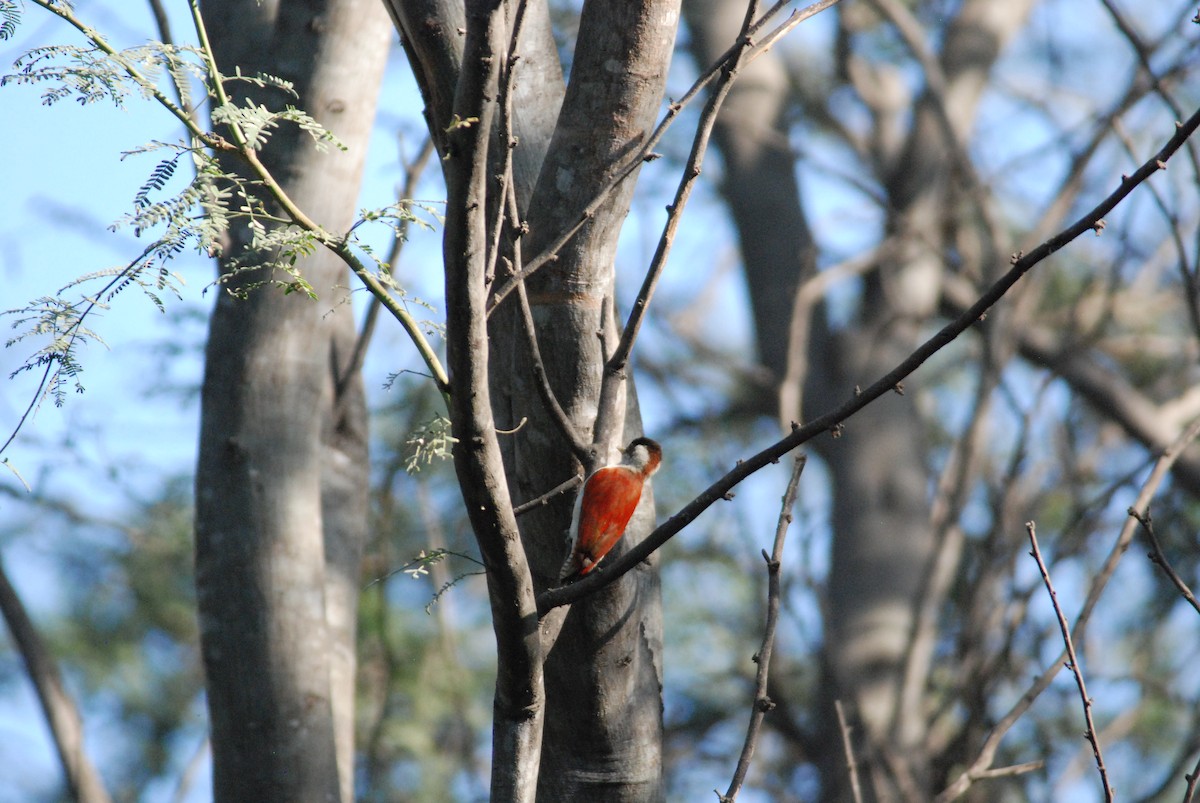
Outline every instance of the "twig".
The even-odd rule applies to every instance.
[[[1185,774],[1185,778],[1187,781],[1183,803],[1193,803],[1198,782],[1200,782],[1200,759],[1198,759],[1191,775]]]
[[[526,263],[523,269],[498,288],[489,301],[488,316],[515,289],[517,281],[526,279],[538,270],[556,259],[558,253],[588,221],[592,219],[608,199],[609,195],[645,161],[655,158],[653,150],[684,107],[697,97],[741,51],[742,45],[740,40],[727,51],[704,73],[700,76],[678,101],[670,104],[667,112],[654,130],[638,149],[613,173],[612,177],[596,194],[580,213],[574,224],[555,238],[542,252]],[[782,23],[754,43],[744,63],[751,61],[769,48],[784,35],[796,27],[799,23],[836,4],[839,0],[819,0],[804,8],[796,10]],[[755,37],[788,2],[781,0],[768,9],[748,30],[749,37]]]
[[[537,389],[543,405],[577,458],[586,465],[588,460],[588,446],[576,431],[553,391],[541,355],[540,348],[524,281],[520,281],[517,288],[520,305],[521,321],[528,347]]]
[[[1148,508],[1143,514],[1131,509],[1127,512],[1140,523],[1143,531],[1150,543],[1152,551],[1148,556],[1151,561],[1160,567],[1191,606],[1200,614],[1200,607],[1195,596],[1191,590],[1169,563],[1153,530],[1152,518]]]
[[[701,168],[719,111],[732,86],[746,53],[753,43],[748,33],[757,3],[752,1],[733,49],[733,56],[724,61],[724,67],[701,113],[687,161],[685,165],[672,202],[667,208],[668,216],[645,277],[629,316],[621,338],[606,368],[606,375],[623,370],[628,359],[669,254],[678,226],[694,185],[701,174]]]
[[[583,479],[581,475],[574,475],[569,479],[561,483],[545,493],[531,500],[516,506],[513,511],[515,516],[519,516],[537,507],[546,505],[554,497],[574,488],[581,484]]]
[[[1091,745],[1103,788],[1106,803],[1112,803],[1116,794],[1110,785],[1092,715],[1092,699],[1088,696],[1084,679],[1077,658],[1071,637],[1070,626],[1061,609],[1046,566],[1041,555],[1036,535],[1035,523],[1030,521],[1025,524],[1032,548],[1031,553],[1037,564],[1059,624],[1067,655],[1066,665],[1073,675],[1080,694],[1086,725],[1085,737]]]
[[[758,9],[758,0],[751,0],[735,43],[721,60],[722,68],[711,93],[702,110],[689,154],[671,204],[667,206],[668,215],[651,261],[617,345],[604,367],[594,441],[601,444],[610,444],[623,424],[624,410],[620,402],[627,364],[656,287],[665,267],[679,224],[693,188],[701,173],[701,168],[719,111],[731,89],[740,67],[754,43],[749,33]]]
[[[47,720],[73,799],[81,803],[112,803],[101,777],[84,752],[82,725],[78,709],[64,687],[57,665],[29,617],[1,562],[0,565],[0,610],[26,667]]]
[[[551,387],[542,357],[535,325],[524,279],[517,282],[521,324],[528,347],[538,393],[545,409],[576,457],[588,470],[592,469],[588,445],[579,435]],[[522,263],[521,238],[523,230],[511,163],[511,148],[505,147],[508,153],[506,179],[507,214],[513,235],[512,246],[513,261],[511,266],[513,275],[520,273]]]
[[[853,803],[862,803],[863,799],[861,785],[858,773],[858,768],[851,737],[851,729],[846,719],[841,699],[835,699],[834,703],[836,716],[838,720],[843,749],[847,764],[847,771],[851,787]]]
[[[745,741],[729,787],[725,795],[719,795],[720,803],[732,803],[742,787],[755,751],[762,723],[766,713],[775,707],[768,694],[768,675],[780,605],[781,591],[780,575],[782,555],[787,531],[793,519],[792,512],[797,495],[800,478],[806,463],[806,457],[802,454],[796,458],[792,472],[783,497],[771,554],[761,551],[767,567],[768,579],[767,610],[761,647],[754,659],[757,665],[754,699]]]
[[[990,779],[1013,776],[1023,774],[1041,769],[1045,764],[1044,760],[1039,759],[1034,761],[992,769],[985,770],[979,773],[978,779]]]
[[[922,344],[891,371],[838,408],[802,426],[794,425],[792,433],[740,463],[614,562],[602,573],[595,573],[576,583],[547,590],[538,597],[539,613],[576,601],[617,580],[643,560],[746,478],[818,435],[830,431],[876,399],[888,393],[932,356],[976,323],[1033,267],[1087,231],[1091,231],[1137,186],[1166,166],[1167,161],[1200,125],[1200,110],[1183,123],[1177,123],[1176,132],[1159,151],[1131,175],[1123,177],[1119,187],[1092,209],[1069,226],[1028,253],[1014,255],[1011,269],[993,284],[963,313]]]
[[[373,336],[382,302],[378,296],[373,294],[348,363],[343,369],[335,390],[335,407],[332,420],[338,420],[345,401],[345,391],[351,378],[362,368],[368,346]],[[404,168],[404,178],[397,197],[401,202],[414,196],[417,182],[426,167],[434,149],[431,135],[426,137],[416,156]],[[402,216],[394,233],[394,239],[386,261],[386,271],[394,274],[394,268],[401,255],[411,223],[410,216]]]
[[[946,803],[959,797],[977,780],[984,778],[1004,736],[1025,713],[1037,698],[1050,685],[1067,656],[1065,649],[1032,684],[996,725],[986,739],[975,761],[956,778],[934,799],[936,803]],[[1135,518],[1128,518],[1099,573],[1094,577],[1086,599],[1075,624],[1073,638],[1082,639],[1092,612],[1120,560],[1131,544],[1137,524]],[[1143,485],[1132,507],[1136,509],[1146,507],[1172,466],[1197,434],[1194,424],[1167,448],[1156,462],[1149,476]]]

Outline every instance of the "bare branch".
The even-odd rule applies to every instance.
[[[985,741],[975,761],[935,798],[935,803],[947,803],[963,794],[975,781],[984,777],[1006,733],[1025,713],[1036,699],[1052,682],[1067,655],[1065,649],[1032,684],[995,726]],[[1126,522],[1099,573],[1095,576],[1074,627],[1073,636],[1076,641],[1082,639],[1092,612],[1121,558],[1127,551],[1132,541],[1137,523],[1132,515]],[[1190,429],[1171,444],[1156,462],[1131,509],[1144,509],[1157,492],[1159,486],[1185,448],[1196,436]]]
[[[1013,255],[1011,269],[993,284],[963,313],[922,344],[891,371],[838,408],[802,426],[794,425],[792,433],[740,463],[602,572],[595,572],[577,583],[545,591],[538,597],[538,607],[541,614],[557,606],[573,602],[616,580],[643,560],[746,478],[819,434],[832,431],[860,410],[881,396],[894,391],[901,382],[931,357],[976,323],[1033,267],[1086,232],[1091,231],[1136,187],[1165,166],[1167,161],[1200,125],[1200,110],[1185,122],[1176,124],[1176,131],[1164,147],[1131,175],[1123,177],[1119,187],[1092,209],[1069,226],[1028,253]]]
[[[991,779],[1005,777],[1009,777],[1035,771],[1041,769],[1045,764],[1044,760],[1038,760],[1014,765],[986,770],[980,773],[977,777],[980,779]]]
[[[569,418],[554,393],[545,369],[524,281],[519,281],[517,287],[521,311],[521,319],[539,392],[543,405],[577,458],[587,466],[589,459],[589,447],[575,430]]]
[[[538,270],[556,259],[558,253],[588,221],[592,219],[607,200],[609,195],[644,162],[656,158],[654,148],[685,106],[695,99],[740,53],[743,43],[739,41],[717,60],[706,72],[702,74],[680,99],[670,104],[664,117],[639,149],[634,152],[613,174],[612,178],[597,192],[595,198],[585,206],[574,224],[555,238],[542,252],[526,263],[522,270],[499,287],[489,300],[488,316],[515,289],[517,281],[526,279]],[[796,10],[782,23],[756,42],[752,42],[753,46],[745,61],[751,60],[768,49],[784,35],[796,27],[799,23],[836,4],[840,0],[820,0],[802,9]],[[787,3],[778,2],[750,27],[749,36],[755,37]]]
[[[550,500],[556,496],[566,492],[582,484],[583,477],[577,474],[543,494],[533,499],[519,505],[514,508],[514,515],[519,516],[536,507],[548,504]]]
[[[64,687],[57,665],[29,617],[1,562],[0,565],[0,610],[23,660],[45,715],[73,798],[80,803],[112,803],[98,772],[84,752],[82,724],[78,709]]]
[[[840,731],[843,749],[847,764],[847,771],[851,787],[853,803],[863,803],[863,796],[860,780],[858,774],[858,766],[854,752],[851,734],[851,729],[847,721],[841,699],[835,699],[834,704]]]
[[[798,492],[799,481],[806,463],[806,456],[800,455],[795,460],[792,472],[783,497],[771,554],[762,553],[767,566],[768,578],[768,590],[766,618],[761,646],[754,659],[757,664],[754,698],[746,738],[731,782],[725,795],[720,796],[721,803],[732,803],[743,785],[755,751],[762,723],[766,713],[775,707],[768,694],[768,675],[781,599],[780,573],[783,549],[787,531],[793,519],[792,512]]]
[[[1185,774],[1185,779],[1187,780],[1187,784],[1183,803],[1193,803],[1198,782],[1200,782],[1200,759],[1198,759],[1191,775]]]
[[[1143,531],[1150,542],[1152,551],[1149,555],[1149,559],[1160,567],[1192,607],[1200,614],[1200,604],[1189,587],[1167,561],[1160,544],[1154,532],[1151,515],[1148,508],[1143,514],[1131,509],[1127,512],[1141,524]]]
[[[1091,745],[1107,803],[1112,803],[1115,795],[1109,781],[1092,715],[1092,700],[1087,693],[1085,681],[1081,671],[1071,638],[1071,629],[1067,619],[1061,609],[1046,566],[1041,555],[1036,535],[1035,522],[1030,521],[1025,524],[1032,548],[1031,554],[1034,557],[1046,588],[1061,631],[1067,656],[1066,666],[1073,674],[1081,699],[1086,725],[1085,737]]]
[[[1200,614],[1200,604],[1191,590],[1169,563],[1154,532],[1148,502],[1140,509],[1133,507],[1129,508],[1128,514],[1139,522],[1151,546],[1152,551],[1149,555],[1150,560],[1160,567],[1192,607]],[[1192,423],[1171,449],[1178,447],[1180,451],[1200,434],[1200,419]]]
[[[621,387],[625,380],[628,361],[655,289],[665,267],[676,232],[692,190],[701,173],[701,168],[719,111],[732,86],[738,70],[752,42],[748,33],[757,5],[756,0],[752,0],[729,59],[722,59],[724,66],[712,92],[702,111],[690,152],[672,202],[667,208],[668,215],[653,256],[617,346],[605,365],[594,438],[595,443],[608,444],[612,442],[624,418],[623,406],[617,402],[622,398]]]

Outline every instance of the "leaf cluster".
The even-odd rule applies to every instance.
[[[154,42],[116,51],[100,35],[76,19],[68,5],[46,5],[87,37],[89,46],[56,45],[34,48],[16,59],[13,73],[0,77],[0,84],[40,85],[44,105],[72,97],[85,105],[108,98],[121,108],[132,94],[156,101],[186,126],[186,134],[175,142],[152,141],[123,153],[121,157],[153,153],[161,156],[133,197],[132,209],[112,224],[111,230],[129,229],[139,238],[153,233],[154,240],[130,263],[83,276],[52,295],[7,312],[17,333],[6,344],[11,346],[28,338],[42,337],[46,340],[13,374],[45,368],[39,400],[49,393],[60,406],[70,379],[82,393],[76,347],[90,340],[104,341],[83,322],[96,307],[104,309],[120,291],[137,285],[163,311],[162,291],[177,293],[182,280],[167,269],[166,263],[189,247],[207,256],[225,255],[227,269],[220,280],[226,289],[240,297],[265,284],[317,298],[298,265],[322,247],[334,249],[358,273],[368,272],[377,279],[377,292],[400,292],[386,264],[355,233],[360,225],[374,221],[390,226],[400,237],[406,223],[426,224],[405,201],[364,213],[344,236],[334,236],[292,207],[268,171],[254,157],[282,126],[292,126],[308,135],[316,149],[347,147],[307,112],[291,104],[277,110],[245,98],[230,99],[225,86],[242,84],[298,97],[292,82],[269,74],[227,76],[217,71],[211,53],[203,48]],[[205,88],[204,100],[211,104],[211,130],[200,128],[194,119],[193,88],[199,80]],[[20,8],[9,0],[0,0],[0,38],[10,38],[20,20]],[[231,150],[255,167],[249,179],[217,156]],[[104,281],[99,290],[66,297],[67,290]],[[367,254],[378,268],[371,271],[354,257],[351,248]],[[190,177],[178,191],[181,164],[190,164]],[[159,88],[165,74],[178,104]],[[230,131],[238,145],[232,145],[218,130]],[[436,324],[424,328],[430,335],[438,329]],[[232,242],[238,244],[236,253],[229,253]]]
[[[72,97],[82,106],[108,99],[122,109],[129,95],[136,93],[145,98],[153,97],[153,91],[163,74],[170,76],[174,88],[186,105],[190,101],[192,79],[201,79],[206,75],[201,61],[202,52],[196,47],[150,42],[111,54],[98,46],[53,45],[34,48],[18,57],[13,66],[17,72],[0,77],[0,86],[11,84],[37,85],[43,87],[42,102],[48,106]],[[14,32],[17,18],[0,9],[0,35],[10,25]],[[142,80],[134,80],[129,74],[130,65],[136,68]]]

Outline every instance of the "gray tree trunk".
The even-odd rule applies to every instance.
[[[576,219],[611,175],[623,155],[636,149],[658,113],[679,12],[675,1],[584,5],[570,86],[564,88],[545,3],[530,3],[518,54],[513,129],[518,143],[513,155],[517,198],[530,227],[520,244],[525,259],[535,255]],[[637,571],[567,613],[556,610],[543,621],[543,643],[553,646],[545,666],[547,708],[538,794],[540,800],[656,800],[661,798],[661,606],[656,572]],[[610,346],[615,343],[615,323],[602,311],[612,300],[615,241],[629,206],[633,185],[630,179],[560,253],[558,259],[529,282],[530,302],[550,384],[582,440],[592,440],[604,357],[596,332],[606,326]],[[492,316],[490,324],[490,393],[498,429],[519,431],[500,437],[511,494],[517,503],[538,496],[578,472],[578,463],[542,405],[533,377],[529,353],[513,296]],[[461,9],[452,2],[390,3],[427,103],[426,115],[435,136],[446,128],[461,58]],[[521,531],[537,589],[557,581],[573,499],[569,494],[521,519]],[[623,540],[632,543],[647,534],[653,522],[653,497],[649,492]],[[624,440],[641,433],[635,400],[627,408]]]
[[[353,799],[353,723],[356,620],[360,556],[366,533],[368,477],[366,415],[361,378],[347,368],[356,335],[348,298],[349,276],[342,262],[321,251],[296,265],[319,295],[317,301],[270,286],[252,289],[243,301],[219,290],[207,345],[196,497],[196,581],[213,750],[214,796],[217,801],[349,801]],[[295,82],[298,100],[271,93],[256,94],[255,100],[277,106],[294,102],[336,133],[350,151],[318,153],[307,136],[284,130],[274,134],[263,159],[297,204],[332,232],[346,228],[354,218],[365,153],[392,29],[375,0],[332,0],[314,3],[207,0],[202,5],[221,71],[266,72]],[[235,231],[219,265],[226,274],[249,238]],[[230,287],[243,288],[274,277],[253,270],[228,278]],[[231,94],[246,92],[243,84],[229,84]]]

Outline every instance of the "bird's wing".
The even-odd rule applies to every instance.
[[[590,477],[585,487],[576,543],[576,549],[590,556],[593,563],[598,562],[612,547],[622,535],[640,500],[642,486],[641,477],[633,470],[624,466],[612,466],[600,470]]]

